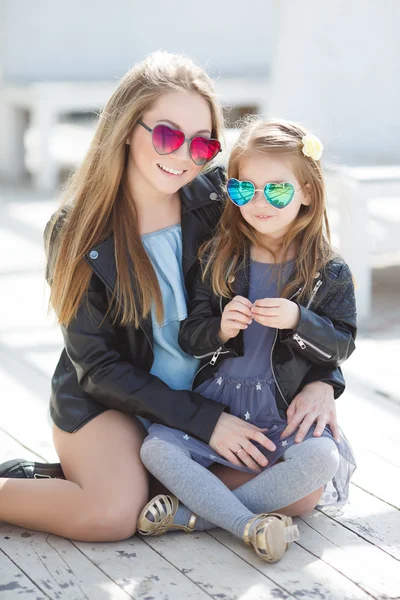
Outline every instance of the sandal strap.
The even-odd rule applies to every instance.
[[[173,525],[173,520],[178,508],[179,502],[175,496],[165,495],[158,495],[146,504],[139,517],[137,526],[138,532],[142,535],[148,535],[157,536],[161,535],[170,529]],[[153,521],[148,518],[148,514],[152,516]]]
[[[182,530],[186,532],[194,532],[198,516],[192,513],[187,526],[186,525],[174,524],[174,520],[179,504],[179,499],[172,495],[158,495],[151,500],[144,508],[141,513],[138,520],[137,529],[139,534],[144,535],[158,536],[163,534],[170,530]],[[146,516],[150,514],[153,520],[151,520]]]
[[[250,538],[250,534],[251,528],[253,524],[256,520],[260,520],[269,516],[269,513],[262,513],[252,518],[246,523],[243,534],[243,539],[246,544],[251,546],[252,542]]]
[[[173,529],[182,530],[189,533],[192,533],[195,529],[198,517],[195,513],[192,513],[187,526],[183,525],[173,524],[171,528]]]

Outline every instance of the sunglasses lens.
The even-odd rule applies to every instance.
[[[267,183],[264,189],[264,194],[268,202],[274,207],[280,209],[285,208],[292,200],[294,196],[295,192],[294,186],[290,183],[285,182],[285,183]]]
[[[240,207],[245,205],[253,199],[255,192],[255,187],[253,183],[248,181],[240,181],[236,179],[232,178],[227,181],[227,192],[229,197],[233,203]]]
[[[178,130],[174,130],[166,125],[158,125],[153,129],[152,136],[153,145],[158,154],[164,155],[169,154],[175,151],[182,146],[185,140],[185,136],[182,132]]]
[[[193,138],[190,144],[190,155],[195,164],[199,166],[203,165],[210,161],[217,155],[221,148],[221,144],[218,140],[214,139],[209,139],[199,136]]]

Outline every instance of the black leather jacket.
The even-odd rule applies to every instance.
[[[153,339],[151,318],[142,321],[138,330],[132,326],[114,327],[106,315],[116,278],[116,269],[114,251],[114,238],[112,236],[89,251],[85,258],[93,271],[86,302],[82,302],[75,319],[68,328],[61,327],[65,345],[53,376],[50,404],[51,416],[56,425],[65,431],[73,432],[107,409],[116,409],[122,412],[147,418],[152,421],[181,429],[203,441],[208,442],[222,411],[227,408],[192,391],[171,389],[158,378],[150,373],[153,360]],[[221,190],[221,183],[224,178],[224,172],[218,168],[198,177],[181,191],[182,212],[181,219],[183,250],[182,262],[186,288],[190,290],[194,285],[197,268],[196,253],[200,244],[212,234],[219,220],[223,206]],[[336,386],[341,377],[337,369],[327,368],[323,377],[320,370],[309,370],[309,381],[323,380]]]
[[[305,305],[298,303],[300,310],[300,319],[296,330],[277,330],[270,357],[277,391],[276,397],[278,408],[285,411],[298,392],[308,383],[316,379],[333,384],[335,399],[344,391],[345,383],[339,365],[347,359],[355,349],[356,325],[356,312],[354,288],[350,271],[342,259],[338,258],[329,262],[315,280],[312,294]],[[218,336],[222,312],[229,299],[218,297],[212,292],[210,280],[202,283],[199,272],[190,295],[187,319],[181,323],[179,338],[180,346],[187,352],[203,360],[193,383],[194,388],[210,377],[224,359],[244,355],[243,332],[223,345]],[[246,259],[236,274],[233,284],[234,294],[248,297],[250,260]],[[295,302],[296,293],[292,298]]]

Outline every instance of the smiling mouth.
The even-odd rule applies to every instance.
[[[258,218],[265,219],[269,219],[273,217],[273,215],[254,215]]]
[[[183,170],[179,170],[170,168],[159,163],[157,163],[157,165],[162,171],[167,173],[171,175],[177,176],[181,175],[187,171]]]

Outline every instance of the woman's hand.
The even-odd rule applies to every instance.
[[[223,411],[218,421],[210,440],[209,445],[219,454],[232,463],[238,466],[246,465],[251,469],[257,472],[261,471],[260,466],[265,467],[269,462],[251,441],[256,441],[270,451],[274,451],[276,448],[275,444],[265,436],[259,428],[243,420]]]
[[[266,298],[257,300],[253,305],[252,310],[252,315],[255,321],[265,326],[280,329],[295,329],[298,324],[300,316],[300,310],[298,305],[290,300],[283,298]]]
[[[295,442],[302,442],[314,422],[318,422],[313,435],[318,438],[322,433],[326,425],[329,425],[335,440],[339,441],[340,436],[339,431],[336,412],[336,407],[333,390],[332,386],[326,383],[317,381],[306,385],[296,396],[291,403],[287,411],[287,418],[288,422],[287,426],[281,435],[281,439],[294,433],[298,427],[299,429],[295,438]]]
[[[222,314],[220,329],[218,336],[220,340],[224,343],[230,339],[237,336],[240,330],[247,328],[252,321],[251,313],[252,303],[247,299],[241,296],[235,296],[225,307]]]

